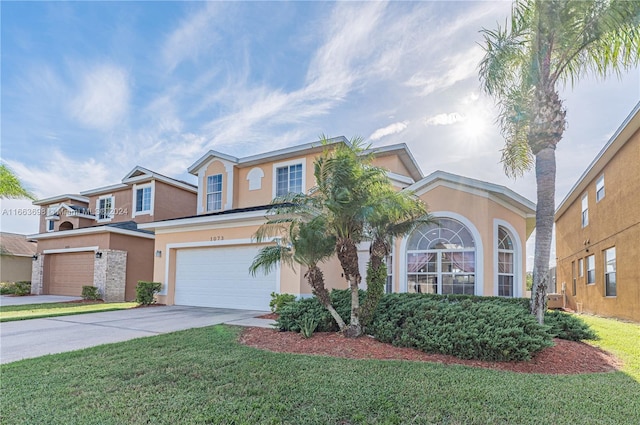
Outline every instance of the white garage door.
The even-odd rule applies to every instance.
[[[243,309],[268,310],[271,292],[277,291],[276,272],[266,275],[261,271],[254,277],[249,274],[249,267],[260,248],[253,247],[226,247],[187,249],[178,250],[176,254],[176,274],[175,305],[182,305]]]

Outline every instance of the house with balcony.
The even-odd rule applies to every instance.
[[[563,291],[566,306],[577,311],[640,322],[640,189],[640,102],[601,150],[559,205],[555,214],[556,236],[557,276],[558,289]]]
[[[79,296],[83,286],[96,286],[105,301],[135,300],[135,291],[138,280],[151,280],[153,276],[154,236],[152,231],[140,229],[138,225],[156,220],[164,220],[196,213],[197,189],[194,185],[162,175],[138,166],[125,175],[120,183],[84,191],[77,194],[65,194],[35,201],[34,205],[40,207],[39,233],[28,237],[37,242],[37,253],[33,256],[32,271],[32,293]]]
[[[263,244],[258,244],[252,236],[264,221],[273,198],[292,192],[307,192],[314,187],[313,162],[323,151],[349,142],[345,137],[336,137],[324,145],[315,142],[239,158],[213,150],[203,154],[187,171],[197,177],[197,208],[193,215],[141,223],[137,228],[155,233],[153,280],[163,283],[159,301],[166,304],[268,310],[271,292],[309,296],[312,292],[304,277],[305,271],[302,266],[282,266],[269,273],[250,276],[248,269]],[[370,149],[374,164],[385,168],[392,183],[399,190],[410,190],[427,203],[438,224],[418,227],[407,237],[396,240],[389,259],[387,292],[453,293],[513,297],[522,297],[525,291],[526,241],[535,227],[535,204],[506,187],[437,170],[425,176],[405,143]],[[328,288],[347,288],[347,283],[336,258],[321,265]],[[368,259],[368,246],[364,244],[358,249],[362,272]]]

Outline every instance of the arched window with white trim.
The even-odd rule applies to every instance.
[[[497,260],[498,272],[498,296],[510,297],[514,297],[514,283],[515,279],[514,260],[514,247],[511,235],[509,233],[503,226],[498,226],[498,256]]]
[[[409,237],[407,243],[407,292],[449,294],[466,294],[473,295],[475,291],[476,271],[476,244],[472,234],[467,227],[460,222],[450,218],[439,218],[437,224],[422,225],[416,228]]]

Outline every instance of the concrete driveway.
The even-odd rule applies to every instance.
[[[7,363],[27,358],[76,350],[99,345],[205,326],[224,323],[246,326],[256,326],[269,327],[274,321],[254,318],[269,312],[196,307],[172,306],[157,306],[153,307],[106,312],[0,323],[0,363]]]

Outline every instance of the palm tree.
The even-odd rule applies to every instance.
[[[34,200],[35,196],[24,187],[17,176],[15,174],[6,164],[0,164],[0,197],[9,199],[24,198]]]
[[[264,247],[258,253],[250,267],[251,274],[255,276],[260,269],[268,273],[279,263],[291,266],[295,263],[305,266],[307,270],[304,276],[312,289],[313,293],[324,307],[328,310],[338,325],[341,331],[345,329],[346,325],[331,303],[331,297],[325,285],[323,272],[317,265],[334,255],[335,243],[335,238],[327,234],[326,221],[323,216],[315,216],[308,221],[304,221],[305,214],[292,214],[293,209],[302,209],[292,204],[279,204],[277,199],[271,211],[272,218],[260,227],[256,233],[256,242],[263,242],[275,238],[279,238],[277,244]]]
[[[356,137],[348,144],[340,145],[331,150],[326,150],[314,164],[314,173],[317,184],[314,193],[321,201],[329,232],[336,237],[335,251],[351,291],[351,311],[349,327],[343,333],[348,337],[356,337],[362,335],[362,326],[360,319],[359,285],[362,279],[359,267],[357,245],[366,239],[365,227],[369,216],[376,208],[374,195],[389,183],[385,170],[371,164],[372,156],[366,154],[362,139]],[[326,143],[326,139],[322,137],[321,142]]]
[[[479,74],[484,90],[496,98],[500,110],[497,122],[506,141],[502,154],[502,162],[507,176],[518,177],[535,165],[537,192],[535,257],[531,307],[539,322],[543,323],[546,306],[546,294],[549,278],[549,261],[555,204],[555,148],[562,138],[566,125],[566,113],[559,95],[559,86],[569,83],[573,84],[582,77],[590,73],[603,78],[613,73],[618,73],[637,64],[640,56],[640,2],[620,0],[516,0],[513,5],[510,25],[493,30],[483,29],[485,55],[480,65]]]
[[[367,238],[371,240],[370,257],[367,267],[367,297],[362,308],[361,319],[364,326],[368,325],[380,299],[384,292],[384,287],[387,277],[386,257],[390,254],[392,241],[396,238],[402,237],[410,233],[417,225],[434,223],[434,218],[428,214],[426,205],[418,198],[409,192],[397,192],[389,185],[382,188],[379,193],[375,194],[376,198],[374,202],[375,207],[367,217]]]

